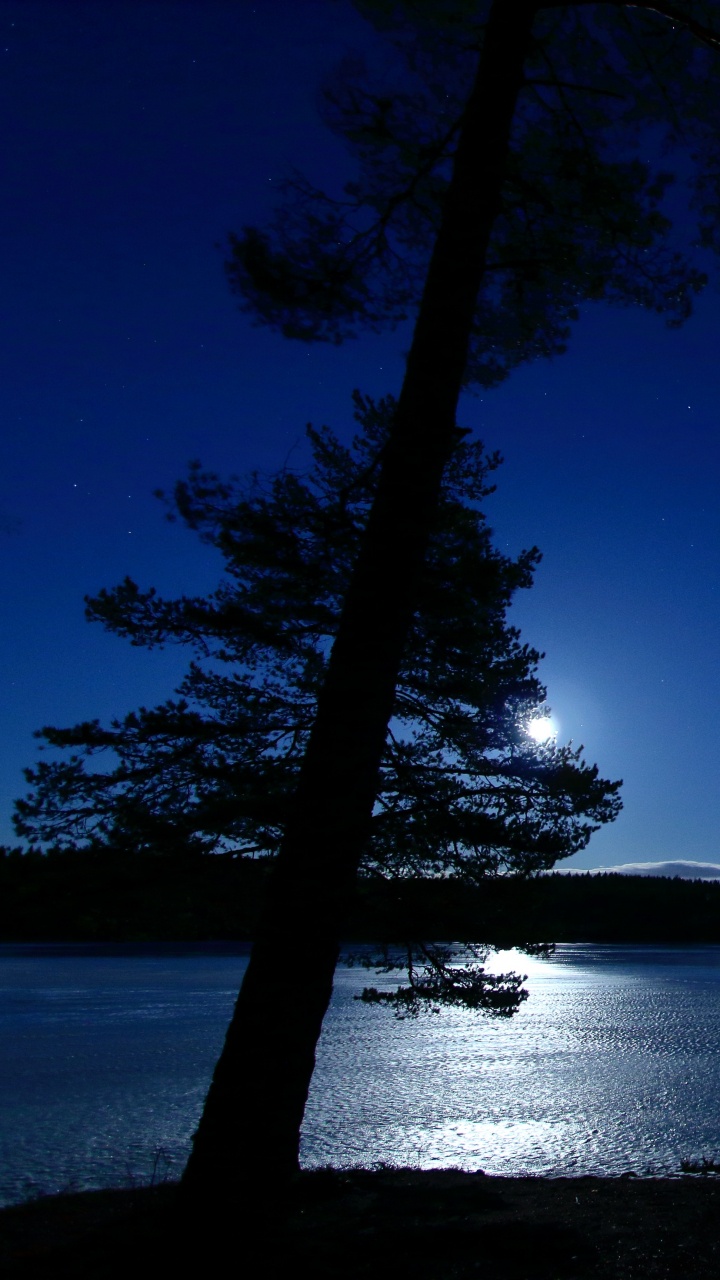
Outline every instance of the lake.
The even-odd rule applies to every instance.
[[[398,1021],[390,1011],[354,1000],[363,985],[386,983],[361,969],[340,966],[322,1038],[303,1131],[302,1160],[306,1167],[391,1164],[478,1169],[497,1174],[678,1173],[681,1159],[720,1158],[720,948],[564,945],[547,961],[505,953],[492,967],[516,967],[528,974],[529,999],[511,1021],[496,1021],[460,1009]],[[182,1167],[245,966],[246,947],[109,947],[0,945],[0,1204],[56,1190],[125,1185],[177,1176]]]

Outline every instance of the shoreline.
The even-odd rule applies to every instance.
[[[720,943],[720,880],[692,880],[611,873],[567,875],[556,870],[539,877],[495,877],[474,888],[458,882],[416,879],[382,882],[369,878],[358,879],[343,930],[348,941],[391,941],[396,938],[478,938],[505,949],[519,938],[529,942],[648,943]],[[7,942],[92,943],[171,941],[252,940],[265,895],[268,867],[260,862],[217,855],[179,861],[79,850],[43,854],[6,850],[0,853],[0,938]]]
[[[251,1274],[266,1277],[308,1271],[316,1278],[358,1280],[411,1274],[431,1280],[561,1280],[610,1280],[715,1280],[720,1270],[720,1177],[684,1173],[673,1177],[506,1177],[446,1170],[381,1169],[303,1171],[294,1183],[286,1213],[281,1214],[269,1197],[253,1243],[258,1262]],[[140,1261],[148,1274],[184,1260],[187,1242],[179,1240],[172,1217],[176,1183],[151,1187],[84,1192],[46,1197],[0,1209],[0,1267],[5,1278],[96,1280],[125,1277]],[[237,1237],[238,1261],[249,1262],[247,1249]],[[204,1239],[201,1256],[206,1257],[212,1243]]]

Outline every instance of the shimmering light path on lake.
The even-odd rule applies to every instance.
[[[530,998],[512,1021],[493,1021],[457,1010],[403,1021],[353,998],[374,975],[342,967],[321,1043],[303,1136],[303,1162],[309,1166],[390,1163],[482,1169],[494,1173],[675,1173],[683,1158],[720,1157],[720,947],[676,948],[561,946],[550,961],[503,955],[499,967],[518,967],[529,974]],[[245,965],[240,949],[155,949],[152,955],[109,947],[102,956],[82,948],[0,948],[0,1204],[57,1188],[119,1185],[180,1172]]]

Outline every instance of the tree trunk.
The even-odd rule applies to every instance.
[[[218,1062],[182,1184],[186,1197],[231,1204],[252,1185],[285,1178],[297,1169],[300,1128],[315,1060],[315,1050],[330,997],[343,924],[344,904],[354,883],[369,830],[382,755],[402,653],[415,608],[416,588],[437,507],[442,474],[455,440],[455,416],[490,235],[498,211],[511,130],[535,9],[533,0],[493,0],[474,88],[467,104],[441,225],[430,263],[392,433],[385,450],[378,490],[344,605],[288,825],[268,892],[267,905],[221,1056]]]

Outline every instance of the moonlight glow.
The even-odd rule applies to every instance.
[[[556,724],[552,717],[546,716],[545,717],[533,720],[527,723],[525,727],[527,734],[536,742],[541,743],[557,737],[558,729]]]

